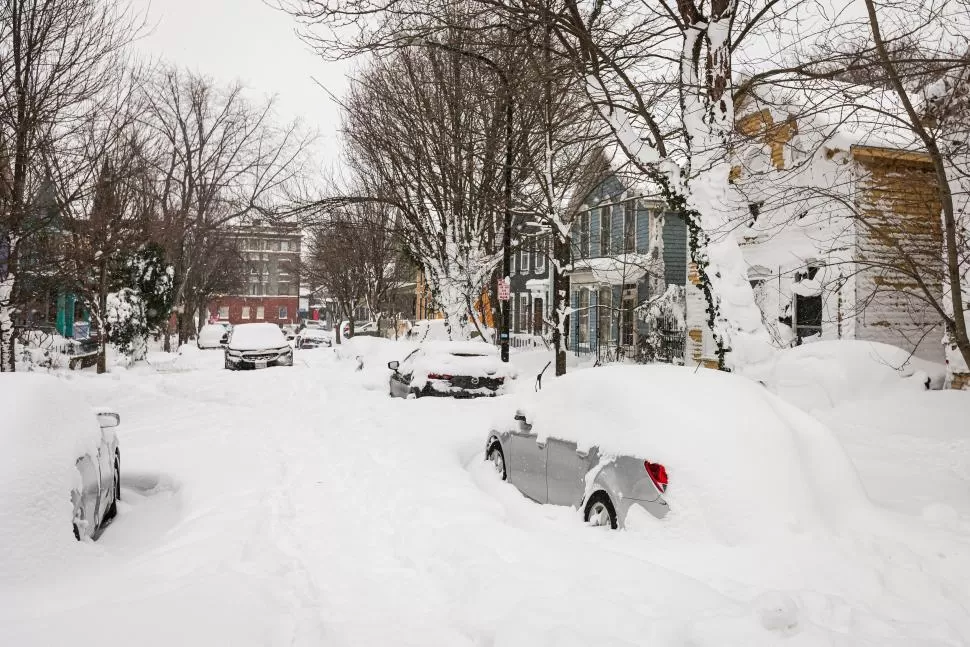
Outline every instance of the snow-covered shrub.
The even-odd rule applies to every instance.
[[[147,326],[143,300],[135,290],[130,288],[124,288],[119,291],[108,295],[105,317],[108,328],[108,340],[116,345],[119,351],[126,355],[131,355],[135,349],[141,345],[140,340],[144,338]]]

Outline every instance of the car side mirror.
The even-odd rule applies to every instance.
[[[120,423],[120,417],[118,413],[104,412],[99,412],[97,415],[98,422],[102,428],[110,428],[117,427]]]
[[[400,362],[395,360],[396,361],[391,361],[387,363],[388,368],[396,372],[400,366]]]

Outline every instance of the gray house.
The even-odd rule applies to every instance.
[[[549,332],[548,323],[550,319],[551,297],[551,269],[548,235],[541,235],[535,227],[525,227],[522,232],[520,240],[513,251],[510,280],[511,332],[520,340],[527,337],[544,335]]]
[[[665,335],[684,335],[680,316],[674,321],[653,321],[649,315],[649,305],[668,293],[669,286],[685,286],[687,282],[688,242],[686,225],[680,217],[666,209],[666,205],[651,186],[610,170],[582,200],[574,202],[571,235],[570,304],[573,312],[569,324],[569,348],[579,354],[593,353],[602,358],[637,357],[652,328],[659,326]]]

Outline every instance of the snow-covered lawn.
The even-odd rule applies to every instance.
[[[870,529],[831,535],[811,529],[779,538],[725,544],[653,522],[612,533],[584,527],[576,511],[531,503],[496,476],[482,458],[488,421],[510,412],[510,397],[471,401],[390,399],[387,395],[387,360],[402,358],[409,345],[375,340],[340,348],[297,351],[294,367],[245,372],[224,372],[222,352],[187,351],[181,358],[155,356],[159,372],[145,365],[104,376],[70,373],[68,379],[93,403],[112,405],[121,415],[123,498],[118,517],[97,542],[80,544],[76,566],[62,572],[39,572],[29,590],[0,585],[0,636],[9,645],[440,645],[445,646],[768,645],[960,645],[970,643],[970,393],[906,391],[880,399],[854,400],[814,412],[837,431],[877,508],[879,521]],[[524,353],[512,356],[519,367],[519,389],[530,390],[548,354]],[[757,511],[760,493],[753,491],[746,504]]]

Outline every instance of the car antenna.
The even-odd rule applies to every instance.
[[[550,360],[538,375],[536,380],[536,384],[535,388],[536,392],[540,391],[542,387],[542,378],[544,373],[548,368],[551,365],[552,361]]]

